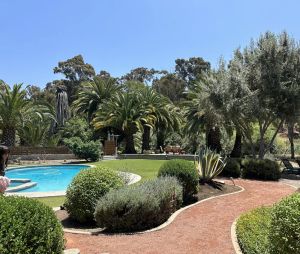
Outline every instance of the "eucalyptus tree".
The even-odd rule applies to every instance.
[[[187,88],[192,88],[194,84],[206,74],[210,71],[211,67],[209,62],[200,57],[192,57],[188,59],[176,59],[175,62],[176,63],[175,68],[175,72],[179,78],[181,78],[185,83]]]
[[[115,79],[109,77],[103,78],[105,77],[95,76],[92,81],[88,81],[81,83],[78,93],[77,98],[73,103],[73,107],[77,113],[83,113],[87,115],[90,122],[93,118],[95,113],[100,105],[106,100],[108,100],[114,96],[117,92],[121,90],[122,87],[118,84],[117,84]]]
[[[65,76],[65,79],[55,81],[52,85],[55,85],[55,83],[60,83],[60,86],[64,86],[68,95],[69,103],[72,103],[76,98],[77,91],[81,82],[90,80],[96,75],[93,66],[85,62],[82,56],[81,55],[77,55],[72,58],[59,62],[57,66],[53,69],[54,73],[59,73]]]
[[[154,80],[152,87],[159,93],[169,98],[173,103],[178,104],[185,98],[185,93],[186,84],[184,80],[180,78],[177,74],[173,73],[169,73],[158,79]]]
[[[167,73],[166,71],[162,70],[163,71],[156,70],[152,68],[150,69],[143,67],[139,67],[134,69],[133,69],[128,73],[120,78],[120,80],[123,84],[124,83],[127,81],[138,81],[142,83],[148,84],[150,83],[159,76]]]
[[[107,100],[102,104],[99,107],[92,122],[95,130],[101,130],[108,127],[114,128],[120,131],[125,137],[126,142],[125,153],[136,153],[134,141],[134,135],[139,131],[143,132],[143,125],[145,124],[153,126],[155,119],[154,115],[149,114],[148,109],[144,108],[140,101],[139,93],[135,92],[117,92],[111,100]]]

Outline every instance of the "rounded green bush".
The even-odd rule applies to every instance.
[[[192,198],[194,194],[198,193],[198,189],[199,177],[195,167],[194,163],[189,161],[177,159],[173,159],[175,160],[170,160],[165,162],[160,168],[158,173],[158,177],[171,176],[172,176],[176,177],[182,186],[183,188],[183,196],[184,200],[187,200]]]
[[[231,158],[226,161],[226,164],[222,172],[221,173],[222,176],[233,177],[237,178],[240,177],[241,173],[241,168],[240,163],[237,159]]]
[[[86,169],[79,172],[75,177],[67,189],[66,196],[66,200],[64,205],[70,216],[72,218],[82,223],[89,222],[93,221],[94,217],[93,216],[95,209],[96,204],[98,199],[104,195],[110,190],[119,188],[124,185],[123,179],[118,175],[116,171],[102,166],[98,166],[98,167]]]
[[[51,208],[36,200],[23,197],[10,196],[6,197],[0,195],[0,254],[12,254],[10,253],[18,254],[32,253],[47,254],[57,254],[62,253],[64,246],[63,230],[61,225]]]
[[[139,185],[126,187],[118,190],[111,191],[101,198],[100,199],[95,210],[95,218],[99,226],[105,228],[110,231],[121,231],[125,232],[142,230],[151,228],[159,225],[166,221],[172,213],[176,211],[182,204],[182,187],[176,178],[172,177],[162,177],[154,180],[150,180]]]
[[[269,233],[269,229],[271,221],[271,214],[272,208],[268,207],[260,207],[244,214],[240,216],[238,220],[237,219],[236,231],[239,244],[244,254],[257,254],[268,253],[269,247],[269,239],[268,237]]]
[[[296,193],[284,199],[274,206],[272,214],[272,220],[270,228],[270,253],[283,254],[291,254],[300,253],[300,193]]]
[[[267,159],[261,159],[263,160],[257,159],[246,159],[242,161],[243,170],[242,171],[242,177],[245,178],[253,179],[270,180],[276,180],[280,179],[281,175],[280,167],[276,161],[274,161]]]

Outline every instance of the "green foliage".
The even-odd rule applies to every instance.
[[[49,207],[36,200],[22,197],[5,197],[0,195],[0,243],[0,254],[29,254],[33,253],[46,254],[57,254],[62,253],[64,245],[62,226],[56,217],[52,209]]]
[[[141,104],[142,102],[140,94],[137,92],[130,92],[128,93],[116,93],[113,99],[107,101],[101,105],[97,111],[94,119],[93,120],[93,124],[96,130],[100,130],[108,127],[117,129],[124,134],[126,140],[126,144],[125,153],[136,153],[134,145],[134,137],[133,135],[139,131],[143,130],[143,124],[147,124],[149,126],[153,126],[155,118],[153,115],[148,115],[149,111]]]
[[[241,168],[240,161],[238,159],[232,158],[230,158],[226,160],[226,164],[222,172],[221,173],[222,176],[233,177],[237,178],[240,177],[241,173]]]
[[[122,178],[118,175],[116,171],[110,169],[103,166],[98,166],[98,167],[86,169],[79,172],[75,177],[67,189],[66,196],[66,200],[64,205],[72,218],[82,223],[92,221],[95,208],[98,199],[108,192],[109,190],[119,188],[124,185]]]
[[[116,80],[114,78],[95,76],[92,81],[88,81],[81,83],[78,93],[78,99],[74,101],[73,105],[76,111],[80,113],[86,113],[90,121],[93,117],[98,108],[104,101],[109,99],[113,97],[117,92],[121,90],[122,86],[116,83]]]
[[[169,73],[158,79],[153,81],[153,87],[156,91],[165,96],[169,98],[172,102],[177,103],[181,101],[181,100],[185,98],[185,93],[184,95],[185,87],[186,85],[184,81],[175,74],[173,73]]]
[[[182,186],[183,188],[183,194],[184,200],[187,200],[193,197],[193,195],[197,193],[198,191],[198,185],[199,179],[195,166],[192,162],[189,161],[176,159],[177,160],[170,160],[165,162],[160,168],[158,173],[158,177],[171,176],[176,177]]]
[[[168,177],[153,179],[142,184],[133,186],[129,186],[122,189],[111,191],[99,200],[95,212],[95,218],[99,226],[105,228],[110,231],[135,231],[147,229],[157,226],[166,221],[172,213],[176,211],[180,206],[182,202],[182,188],[176,178]]]
[[[284,199],[280,202],[274,206],[271,219],[270,234],[269,233],[270,241],[270,253],[275,254],[291,254],[300,253],[300,194],[296,193]]]
[[[15,84],[12,89],[7,85],[3,85],[3,89],[0,93],[0,126],[2,130],[2,138],[1,142],[6,144],[8,146],[14,146],[15,140],[15,132],[18,126],[21,124],[23,115],[28,109],[29,102],[26,98],[26,91],[22,89],[22,84]]]
[[[272,208],[261,207],[241,215],[237,222],[236,229],[237,236],[239,244],[244,254],[265,254],[269,253],[269,244],[270,244],[268,236],[269,234],[269,230],[271,222],[271,216]]]
[[[86,142],[91,140],[92,138],[93,133],[91,128],[90,128],[88,123],[86,120],[86,119],[78,117],[72,117],[74,118],[70,118],[61,129],[60,132],[59,132],[62,139],[68,139],[74,137],[79,137],[82,141]]]
[[[198,160],[196,163],[196,167],[198,171],[200,182],[204,183],[212,181],[214,178],[220,174],[225,166],[225,164],[220,155],[215,152],[207,148],[201,151],[200,151],[198,156]]]
[[[151,160],[141,159],[124,159],[120,160],[117,160],[103,161],[95,163],[95,165],[106,166],[115,170],[119,170],[120,168],[124,168],[131,169],[126,171],[128,171],[137,174],[141,176],[143,181],[151,179],[156,178],[158,172],[160,167],[166,161],[164,160],[155,160],[149,159]]]
[[[268,159],[244,159],[242,162],[243,169],[242,172],[242,177],[245,178],[253,179],[268,180],[278,180],[281,176],[281,172],[278,164],[276,161],[272,161]]]
[[[94,141],[84,142],[78,137],[72,137],[74,138],[66,139],[64,140],[64,144],[79,158],[84,159],[88,161],[98,161],[100,157],[101,148],[102,146],[100,142]]]

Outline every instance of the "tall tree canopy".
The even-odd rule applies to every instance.
[[[54,73],[60,73],[64,75],[66,79],[54,82],[53,83],[54,86],[64,86],[66,89],[68,95],[69,101],[70,102],[71,102],[76,99],[75,98],[78,88],[81,82],[91,80],[95,75],[95,71],[92,65],[85,63],[83,57],[80,55],[78,55],[74,57],[58,63],[58,66],[53,69]]]
[[[210,63],[204,60],[203,58],[199,57],[192,57],[188,59],[176,59],[175,62],[176,63],[175,67],[175,71],[180,78],[185,81],[188,87],[191,87],[195,82],[195,81],[200,79],[203,74],[208,72],[210,69]]]

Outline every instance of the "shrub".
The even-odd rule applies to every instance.
[[[259,254],[268,253],[269,245],[269,239],[268,237],[271,220],[271,214],[272,208],[261,207],[241,215],[237,222],[236,229],[237,236],[239,244],[244,254]]]
[[[92,221],[95,208],[98,199],[109,191],[109,190],[122,187],[124,184],[121,177],[117,173],[116,171],[100,166],[95,168],[91,168],[84,170],[80,171],[75,177],[67,189],[66,196],[66,200],[64,205],[70,215],[70,217],[82,223]]]
[[[236,177],[236,178],[240,177],[241,173],[241,168],[240,163],[238,159],[231,158],[226,161],[226,164],[222,172],[221,171],[221,175],[229,177]]]
[[[92,141],[84,142],[78,137],[74,137],[69,139],[64,139],[64,142],[67,147],[74,153],[76,157],[87,160],[88,161],[98,161],[100,157],[101,147],[101,146],[100,142],[99,142]]]
[[[270,230],[270,253],[283,254],[289,254],[300,253],[300,194],[296,193],[284,199],[280,202],[274,206],[272,214],[272,220]]]
[[[62,253],[64,245],[63,235],[63,231],[60,223],[57,219],[52,209],[49,207],[36,200],[23,197],[10,196],[8,197],[0,196],[0,244],[0,254],[6,254],[17,253],[15,254],[32,253],[47,254],[51,253],[55,254]]]
[[[257,179],[266,180],[278,180],[281,176],[281,174],[279,166],[277,162],[266,159],[261,160],[257,159],[244,159],[242,163],[243,166],[242,175],[243,178]]]
[[[98,203],[95,212],[95,218],[99,226],[105,228],[110,231],[135,231],[147,229],[157,226],[161,224],[168,219],[171,214],[179,208],[182,202],[182,188],[177,179],[172,177],[162,177],[154,180],[150,180],[139,185],[126,187],[122,189],[111,191],[101,198]]]
[[[185,200],[192,198],[192,196],[198,192],[198,185],[199,179],[195,166],[192,162],[189,161],[176,159],[177,160],[174,160],[166,161],[160,168],[158,173],[158,177],[171,176],[172,176],[176,177],[182,186],[183,188],[183,196]]]

